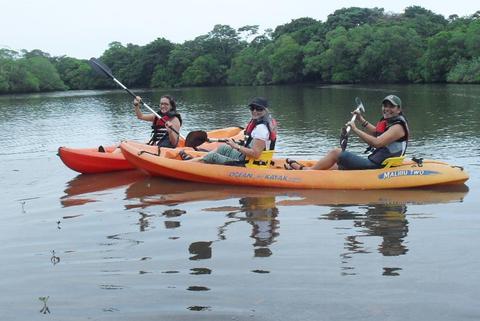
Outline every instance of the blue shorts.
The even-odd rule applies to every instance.
[[[339,169],[344,170],[350,170],[371,169],[375,169],[382,168],[382,166],[375,163],[371,161],[366,157],[359,156],[353,153],[346,151],[342,151],[337,162]]]

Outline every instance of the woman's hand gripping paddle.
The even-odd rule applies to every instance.
[[[348,136],[351,130],[351,126],[349,125],[345,127],[343,127],[341,132],[340,139],[340,146],[344,152],[345,149],[346,150],[348,142]],[[352,117],[350,121],[351,122],[355,121],[356,117],[357,117],[357,113],[363,113],[365,112],[365,108],[363,104],[363,103],[359,97],[356,97],[355,100],[357,107],[354,111]]]
[[[89,61],[90,66],[98,73],[101,75],[105,75],[110,78],[134,98],[138,96],[137,95],[129,89],[118,80],[114,77],[109,67],[105,65],[97,59],[92,57]],[[149,106],[145,103],[145,102],[141,101],[139,102],[144,106],[150,111],[158,118],[161,119],[162,117],[157,113]],[[177,130],[171,127],[169,127],[172,131],[176,133],[180,137],[185,139]]]

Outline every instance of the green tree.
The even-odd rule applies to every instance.
[[[478,57],[468,61],[463,61],[454,66],[451,71],[447,75],[447,81],[455,83],[480,83],[480,57]]]
[[[152,80],[155,70],[166,69],[168,62],[169,56],[174,47],[174,44],[167,40],[163,38],[157,38],[157,39],[143,47],[140,48],[138,56],[139,70],[141,75],[136,82],[137,86],[147,87],[156,82]]]
[[[325,46],[324,48],[323,42],[319,41],[312,40],[306,44],[303,48],[303,63],[304,67],[302,71],[306,79],[311,80],[322,80],[322,74],[321,55],[325,50]]]
[[[362,52],[366,42],[370,39],[368,38],[369,32],[365,32],[371,28],[368,26],[360,29],[352,29],[352,31],[347,31],[344,27],[340,27],[328,33],[326,37],[326,50],[320,54],[320,58],[321,71],[323,79],[328,82],[339,83],[348,83],[357,82],[359,78],[358,71],[356,67],[358,59]],[[352,37],[358,37],[356,41],[352,40]]]
[[[415,30],[393,25],[392,27],[376,28],[370,36],[371,37],[358,59],[358,67],[357,67],[359,78],[364,81],[375,82],[397,82],[418,81],[418,68],[417,63],[422,51],[421,48],[421,40]]]
[[[39,81],[30,71],[28,71],[24,64],[18,62],[13,60],[2,61],[2,68],[1,68],[3,76],[8,82],[8,93],[36,92],[40,90]]]
[[[348,30],[349,29],[355,28],[365,24],[373,25],[380,21],[384,18],[384,9],[375,7],[371,9],[367,8],[351,7],[349,8],[344,8],[337,10],[332,14],[328,15],[327,20],[325,26],[327,32],[332,31],[338,28],[338,27],[342,27]]]
[[[175,83],[174,82],[173,80],[170,76],[166,68],[160,64],[156,66],[152,76],[150,86],[154,88],[164,87],[168,87]]]
[[[139,59],[140,48],[138,45],[128,44],[124,46],[119,42],[113,42],[109,44],[109,48],[105,51],[101,57],[101,61],[108,66],[112,70],[113,74],[127,86],[138,86],[144,82],[142,71],[142,66]],[[115,85],[111,82],[110,82],[111,86]]]
[[[176,45],[170,53],[167,65],[166,70],[160,67],[157,69],[155,69],[152,79],[156,79],[154,83],[152,81],[152,86],[164,86],[159,83],[164,83],[173,86],[178,86],[182,85],[182,76],[185,71],[193,62],[196,56],[196,47],[194,41],[188,41],[181,45]]]
[[[244,41],[248,42],[248,40],[250,37],[254,37],[258,33],[259,25],[247,25],[237,29],[238,33],[239,36],[243,37]]]
[[[423,78],[428,82],[445,82],[447,73],[465,56],[464,44],[465,34],[460,31],[443,31],[428,39],[427,49],[420,62],[422,66],[423,74]]]
[[[272,83],[290,83],[298,81],[301,79],[302,71],[303,68],[302,63],[303,56],[301,46],[291,37],[287,35],[282,35],[273,45],[273,52],[269,58],[269,63],[272,71]]]
[[[402,24],[409,28],[414,28],[419,35],[423,37],[429,37],[434,35],[443,30],[447,26],[448,22],[442,15],[436,14],[431,11],[426,9],[419,6],[410,6],[405,9],[403,16],[404,21]]]
[[[231,68],[227,72],[227,83],[235,85],[251,85],[255,84],[256,78],[257,73],[260,71],[260,67],[258,63],[258,50],[250,46],[243,49],[232,61]]]
[[[304,18],[294,19],[289,23],[276,27],[272,35],[274,40],[278,40],[282,35],[287,35],[293,38],[298,44],[303,45],[307,43],[312,39],[317,37],[322,30],[323,24],[315,19],[307,17],[302,17]]]
[[[49,59],[40,55],[36,56],[29,56],[32,58],[24,58],[18,61],[29,73],[28,77],[34,77],[38,82],[38,91],[44,91],[65,90],[66,88],[57,71]]]
[[[465,39],[465,45],[468,56],[469,57],[480,57],[480,18],[474,20],[470,23],[466,32]],[[479,14],[480,15],[480,11],[477,11]]]
[[[183,74],[182,79],[183,84],[187,85],[196,86],[213,85],[219,83],[224,74],[224,70],[222,70],[223,65],[220,65],[213,55],[204,55],[196,58],[191,66],[187,68]]]
[[[85,89],[94,88],[96,85],[94,81],[92,70],[86,61],[64,56],[60,57],[56,57],[53,63],[58,72],[60,77],[68,88],[73,90],[80,89]]]

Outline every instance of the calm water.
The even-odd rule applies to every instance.
[[[101,175],[78,175],[64,166],[56,155],[58,146],[86,147],[116,143],[123,139],[147,140],[150,124],[136,120],[129,95],[122,91],[92,91],[11,96],[0,96],[0,131],[2,135],[0,178],[2,183],[0,225],[0,290],[0,320],[476,320],[480,319],[478,300],[480,296],[480,212],[480,137],[480,86],[314,86],[294,87],[183,89],[167,92],[177,97],[184,120],[183,135],[192,130],[217,128],[245,124],[249,117],[245,105],[252,96],[263,95],[270,99],[272,111],[280,124],[279,154],[297,157],[316,158],[338,144],[339,128],[348,120],[356,95],[365,101],[368,119],[373,122],[379,116],[379,102],[387,93],[396,93],[404,101],[413,134],[409,155],[444,160],[464,167],[472,177],[467,184],[456,188],[391,191],[312,191],[239,188],[187,183],[146,177],[135,171]],[[164,92],[138,92],[155,105]],[[361,152],[365,146],[356,139],[351,139],[349,149]]]

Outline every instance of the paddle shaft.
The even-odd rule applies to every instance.
[[[117,79],[116,79],[108,68],[108,67],[104,65],[96,59],[91,57],[90,61],[95,70],[101,70],[105,75],[109,77],[123,89],[134,98],[138,97],[137,96],[137,95],[124,85]],[[142,101],[139,102],[144,106],[150,111],[158,118],[161,119],[162,117],[152,109],[149,105]],[[183,139],[185,139],[177,130],[171,127],[169,127],[169,128]]]
[[[350,121],[351,122],[355,121],[357,116],[356,112],[352,117]],[[346,131],[347,136],[351,130],[351,125],[348,125]],[[358,108],[354,111],[358,111],[359,110],[359,106]]]
[[[354,111],[354,114],[346,128],[342,129],[342,131],[340,143],[340,146],[344,152],[345,148],[346,149],[348,141],[348,136],[351,130],[351,126],[350,123],[355,121],[358,114],[356,113],[358,112],[362,113],[365,112],[365,109],[362,102],[357,96],[355,100],[357,103],[357,107]]]
[[[136,98],[138,96],[119,81],[114,77],[112,77],[112,80],[115,82],[132,96],[132,97]],[[162,117],[150,107],[147,103],[143,102],[143,100],[140,100],[140,103],[144,106],[150,111],[158,118],[161,119]],[[171,130],[182,138],[185,139],[176,129],[170,126],[169,125],[169,129],[171,129]]]

